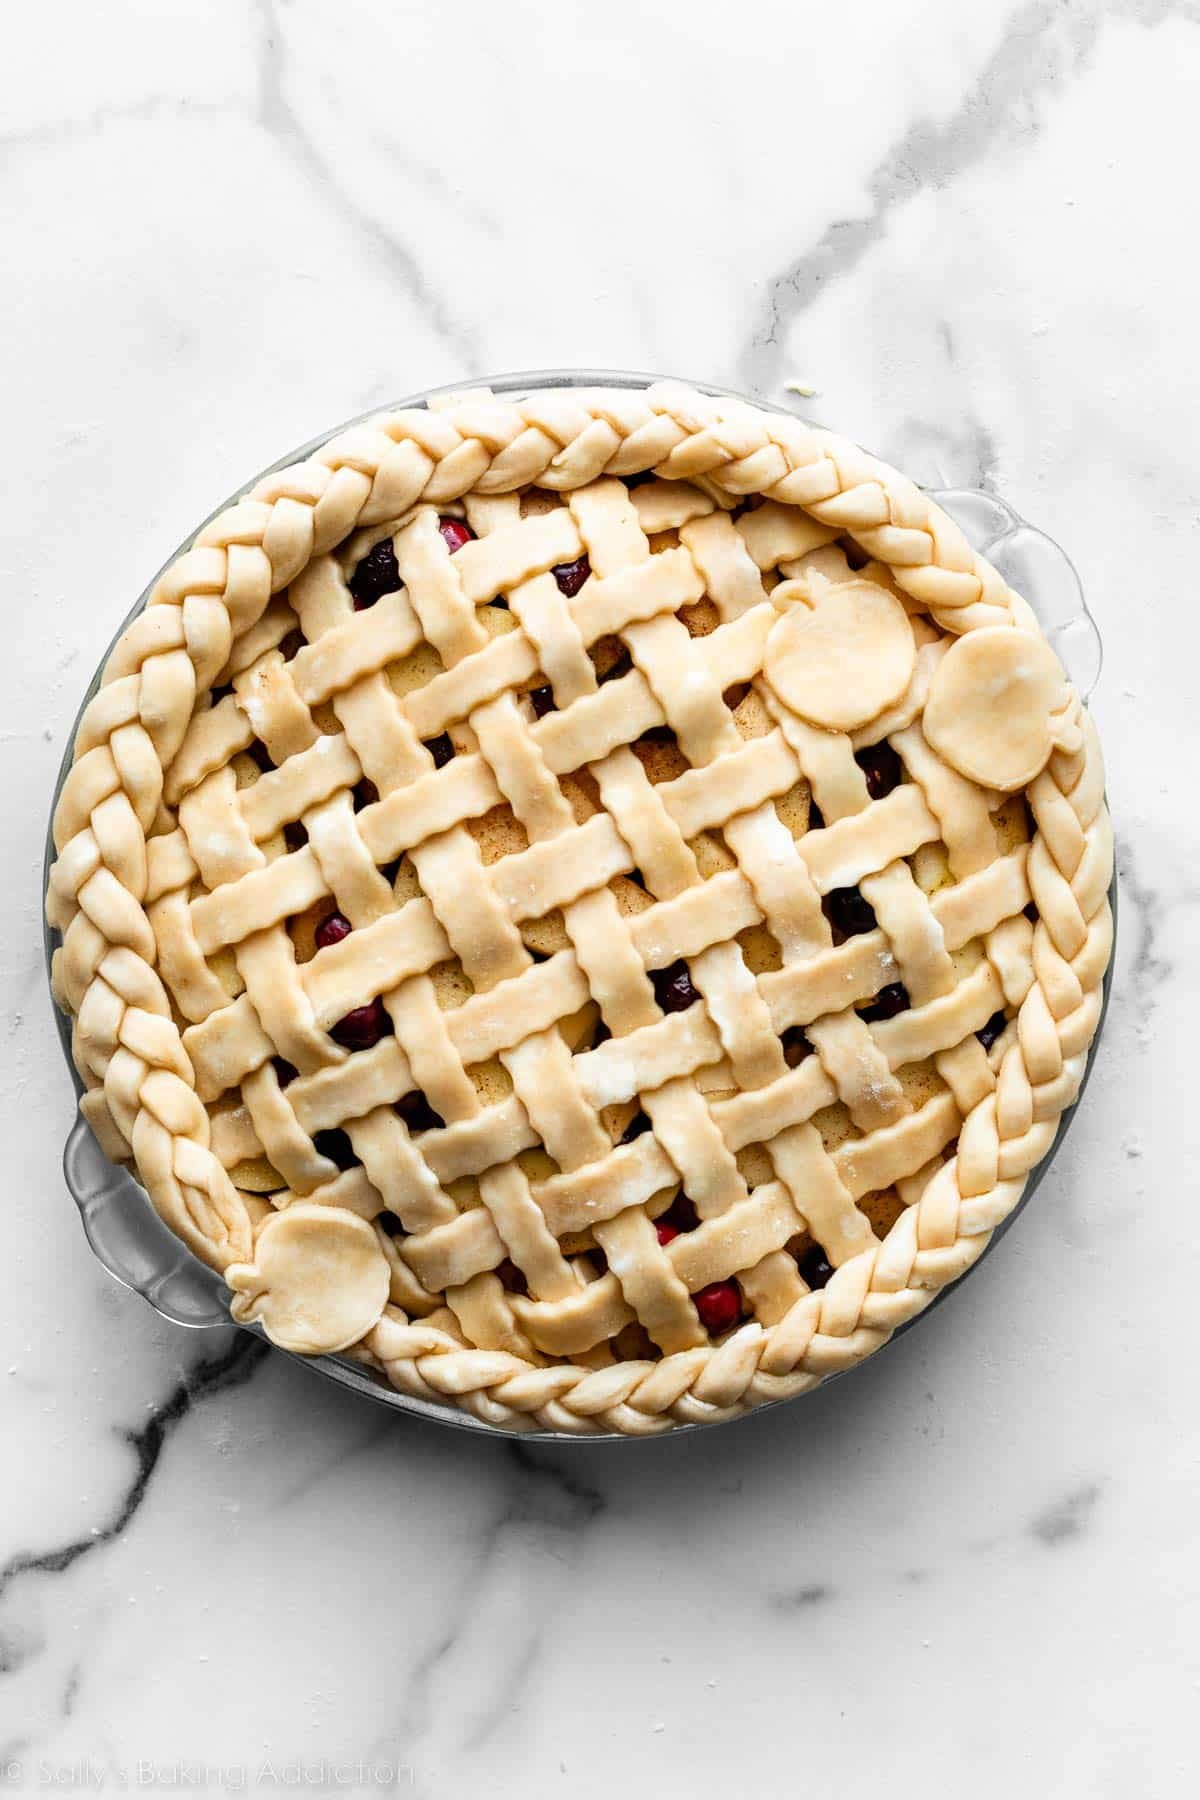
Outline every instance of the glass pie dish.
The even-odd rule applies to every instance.
[[[81,1117],[69,1136],[63,1165],[94,1253],[115,1278],[147,1299],[161,1315],[184,1326],[201,1329],[230,1324],[227,1289],[219,1277],[195,1259],[152,1209],[144,1190],[128,1170],[109,1162]],[[1028,601],[1081,696],[1086,700],[1100,675],[1100,637],[1085,604],[1077,576],[1064,552],[994,495],[974,490],[946,490],[930,494],[971,542]],[[457,1408],[395,1390],[368,1367],[348,1356],[307,1357],[326,1375],[381,1402],[469,1428],[505,1430]],[[575,371],[494,378],[485,384],[496,394],[512,398],[553,388],[646,388],[658,378],[636,375]],[[1046,1171],[1073,1114],[1073,1106],[1062,1114],[1054,1144],[1031,1174],[1021,1201],[993,1231],[993,1242],[1029,1198]],[[314,451],[338,433],[334,430],[271,466],[277,470]],[[418,410],[450,390],[431,390],[399,404]],[[60,1015],[60,1030],[70,1063],[68,1021]],[[519,1435],[557,1437],[567,1433],[525,1429]],[[132,619],[145,604],[153,583],[129,615]],[[60,792],[71,762],[69,751],[59,781]],[[47,932],[47,956],[54,950],[55,933]],[[699,392],[718,396],[726,391],[700,386]],[[234,500],[263,478],[259,475]]]

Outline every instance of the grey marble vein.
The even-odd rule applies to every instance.
[[[1158,992],[1171,973],[1173,962],[1161,947],[1161,938],[1166,902],[1162,889],[1143,877],[1140,855],[1123,836],[1117,851],[1117,865],[1122,903],[1126,914],[1132,913],[1135,949],[1127,980],[1122,981],[1119,992],[1133,1008],[1140,1027],[1144,1029],[1155,1008]]]
[[[476,335],[437,293],[419,256],[383,219],[365,209],[340,185],[299,112],[290,104],[285,91],[285,36],[279,26],[275,0],[257,0],[261,31],[257,117],[259,123],[317,189],[331,199],[339,214],[381,259],[390,274],[398,281],[429,327],[461,361],[463,374],[476,374],[482,368]]]
[[[16,1583],[26,1576],[62,1574],[82,1558],[117,1539],[125,1530],[145,1500],[153,1476],[170,1434],[196,1405],[214,1394],[244,1385],[266,1355],[266,1345],[240,1332],[230,1347],[219,1356],[201,1361],[186,1373],[162,1404],[156,1407],[141,1428],[120,1433],[134,1455],[135,1468],[132,1480],[118,1499],[109,1518],[86,1535],[40,1551],[15,1553],[0,1569],[0,1607]],[[0,1676],[16,1672],[39,1647],[32,1638],[0,1629]]]
[[[972,485],[990,492],[996,492],[999,449],[995,433],[978,414],[964,405],[957,409],[959,427],[954,440],[948,447],[947,466],[939,466],[939,479],[943,484],[967,481]],[[949,371],[957,376],[960,362],[957,333],[947,318],[938,321],[936,334],[943,347]],[[965,394],[965,386],[960,381],[958,391]]]
[[[0,153],[9,159],[15,152],[87,140],[120,124],[172,125],[183,121],[227,121],[239,116],[239,108],[232,102],[195,100],[185,95],[159,93],[129,101],[94,107],[73,118],[55,118],[37,125],[0,133]]]
[[[766,395],[781,379],[788,327],[817,302],[830,285],[848,273],[885,236],[892,213],[923,190],[945,188],[999,148],[1035,136],[1040,129],[1042,104],[1088,65],[1105,25],[1119,18],[1152,28],[1173,16],[1200,23],[1198,0],[1071,0],[1034,0],[1016,13],[1001,40],[947,121],[917,118],[866,179],[870,205],[860,216],[832,219],[816,243],[805,248],[769,282],[761,313],[738,365],[742,386]]]
[[[387,1729],[372,1745],[370,1754],[411,1762],[414,1752],[433,1730],[436,1677],[449,1658],[466,1641],[491,1569],[508,1537],[525,1529],[535,1531],[541,1551],[564,1562],[577,1560],[587,1539],[588,1529],[608,1506],[603,1493],[546,1452],[515,1440],[498,1447],[509,1474],[502,1487],[501,1503],[474,1540],[473,1552],[466,1558],[441,1630],[420,1656],[410,1676],[397,1713]],[[465,1749],[479,1749],[511,1712],[539,1655],[542,1628],[531,1599],[531,1609],[519,1620],[520,1631],[505,1641],[494,1686],[477,1703],[460,1741]],[[546,1545],[548,1532],[562,1538],[562,1547],[557,1553]]]
[[[289,104],[284,89],[285,40],[277,21],[275,0],[257,0],[262,22],[256,121],[316,188],[331,200],[337,212],[368,245],[400,284],[430,328],[460,360],[464,375],[477,374],[481,367],[476,336],[436,293],[416,252],[381,218],[369,212],[350,196],[318,149],[301,115]],[[225,120],[245,115],[235,102],[195,101],[186,96],[154,94],[133,101],[90,109],[78,118],[51,121],[29,128],[0,134],[0,151],[9,153],[47,144],[85,140],[119,123],[152,124],[168,121]]]
[[[602,1491],[556,1460],[554,1453],[510,1439],[505,1446],[505,1454],[521,1478],[516,1490],[517,1506],[522,1516],[540,1518],[545,1522],[575,1529],[589,1524],[605,1510],[607,1503]],[[558,1514],[551,1512],[546,1500],[558,1502]]]
[[[1100,1486],[1095,1483],[1090,1483],[1071,1491],[1059,1501],[1045,1508],[1034,1517],[1029,1526],[1029,1535],[1047,1548],[1053,1548],[1078,1537],[1087,1526],[1100,1496]]]
[[[75,1712],[82,1680],[82,1663],[77,1660],[71,1664],[64,1686],[61,1702],[61,1711],[64,1719],[69,1719]]]
[[[482,1748],[507,1719],[517,1704],[540,1653],[543,1641],[543,1632],[539,1624],[534,1624],[525,1633],[515,1651],[506,1657],[500,1678],[487,1702],[477,1712],[474,1720],[463,1739],[463,1750],[476,1751]]]
[[[814,1582],[770,1596],[769,1606],[772,1611],[782,1614],[791,1614],[808,1611],[823,1605],[833,1598],[835,1591],[830,1583]]]

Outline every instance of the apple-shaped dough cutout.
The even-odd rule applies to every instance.
[[[923,719],[924,734],[937,753],[953,768],[979,785],[1011,793],[1028,785],[1045,766],[1054,748],[1077,749],[1080,737],[1076,700],[1053,650],[1043,638],[1013,627],[991,627],[964,634],[948,651],[933,677]]]
[[[814,573],[806,579],[781,583],[772,593],[772,603],[783,611],[770,629],[765,648],[764,671],[773,690],[789,708],[810,723],[832,730],[851,731],[868,723],[905,694],[914,669],[916,646],[908,616],[898,598],[875,582],[857,579],[833,583]]]
[[[258,1234],[252,1262],[230,1266],[225,1277],[235,1295],[230,1309],[238,1322],[259,1322],[273,1344],[306,1355],[339,1352],[357,1341],[378,1322],[389,1295],[389,1269],[370,1222],[341,1208],[298,1202],[266,1219]]]

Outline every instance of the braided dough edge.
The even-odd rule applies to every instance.
[[[55,999],[76,1018],[72,1052],[87,1090],[80,1105],[110,1155],[125,1154],[108,1121],[116,1120],[156,1210],[196,1255],[220,1272],[251,1254],[252,1230],[245,1206],[210,1146],[210,1124],[155,967],[155,940],[144,910],[147,836],[161,812],[164,778],[195,709],[226,660],[232,641],[312,559],[356,529],[398,516],[420,501],[443,504],[469,492],[505,493],[532,482],[566,492],[606,474],[708,479],[738,498],[760,493],[850,534],[949,633],[1000,625],[1041,633],[1030,608],[914,483],[845,439],[800,420],[664,382],[643,390],[539,390],[516,402],[468,392],[439,411],[395,410],[338,434],[301,462],[269,475],[209,524],[167,570],[115,647],[76,732],[75,759],[56,809],[48,919],[64,938],[52,961]],[[1036,826],[1028,865],[1037,911],[1032,984],[995,1089],[964,1118],[956,1151],[879,1246],[847,1262],[772,1327],[749,1323],[720,1345],[596,1371],[565,1363],[541,1367],[505,1353],[472,1349],[390,1308],[352,1354],[407,1394],[458,1406],[492,1426],[651,1435],[677,1424],[718,1421],[806,1390],[870,1354],[980,1258],[995,1228],[1011,1213],[1079,1088],[1099,1016],[1111,944],[1112,843],[1098,737],[1078,701],[1081,748],[1055,754],[1027,793]]]

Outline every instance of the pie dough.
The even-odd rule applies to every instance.
[[[229,1266],[225,1276],[234,1296],[230,1311],[239,1322],[259,1322],[272,1342],[303,1355],[347,1349],[375,1325],[388,1299],[390,1279],[387,1261],[372,1225],[352,1212],[339,1208],[299,1203],[265,1217],[256,1238],[253,1262]]]
[[[785,581],[773,592],[774,605],[781,611],[767,638],[764,675],[776,697],[807,721],[833,730],[852,731],[880,716],[905,693],[915,665],[916,646],[906,612],[899,599],[877,580],[849,579],[837,584],[815,573],[811,581]]]
[[[1074,751],[1079,745],[1078,705],[1058,660],[1045,640],[1024,631],[996,628],[971,633],[951,646],[934,676],[925,708],[924,728],[931,745],[959,772],[982,785],[1010,793],[1023,789],[1042,771],[1055,747]]]
[[[56,998],[70,1013],[85,1114],[110,1157],[132,1162],[160,1215],[234,1290],[233,1311],[293,1351],[348,1353],[408,1394],[450,1402],[497,1426],[651,1434],[799,1393],[867,1356],[977,1259],[1045,1154],[1083,1076],[1111,946],[1112,846],[1096,732],[1022,601],[913,484],[842,439],[789,417],[664,383],[646,390],[551,390],[513,401],[476,391],[355,426],[257,486],[198,533],[117,643],[82,719],[55,819],[49,898]]]

